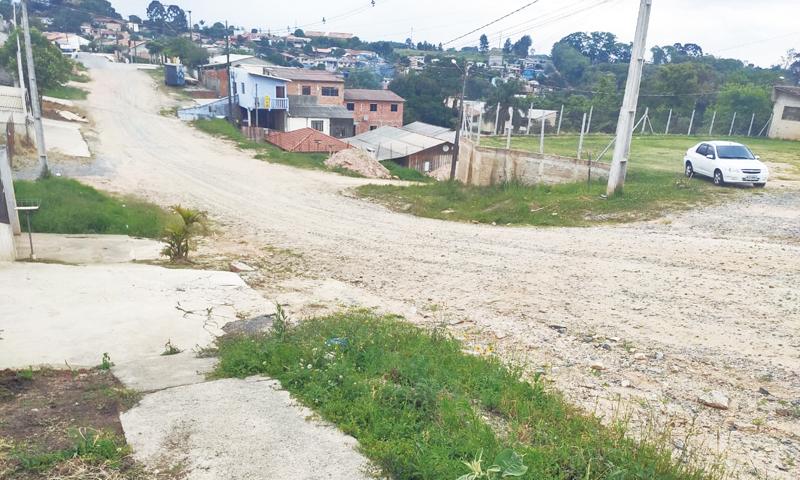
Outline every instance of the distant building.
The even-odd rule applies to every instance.
[[[273,67],[270,70],[280,77],[286,78],[291,81],[288,87],[288,95],[306,96],[318,97],[318,103],[322,105],[343,105],[344,99],[344,79],[341,75],[326,71],[293,68],[287,67]]]
[[[452,160],[452,150],[454,143],[455,132],[449,129],[419,122],[415,122],[401,128],[387,126],[368,131],[347,140],[352,146],[366,151],[378,161],[390,160],[402,166],[414,169],[423,173],[430,173],[449,165]]]
[[[356,135],[384,126],[402,127],[403,123],[403,109],[405,100],[400,96],[389,90],[347,89],[344,92],[344,100],[346,108],[353,113]]]
[[[238,66],[231,69],[231,78],[234,83],[232,91],[236,98],[236,102],[241,110],[241,116],[249,126],[255,126],[272,130],[286,131],[288,126],[287,119],[287,113],[289,109],[289,102],[287,91],[288,79],[271,74],[265,67],[250,67]]]
[[[216,92],[218,96],[223,97],[228,96],[228,82],[227,55],[218,55],[210,58],[208,63],[199,67],[199,79],[201,84],[207,88]],[[230,59],[232,68],[240,66],[254,66],[258,67],[271,66],[272,64],[253,55],[231,54]]]
[[[774,103],[773,117],[769,131],[769,138],[792,140],[800,140],[800,87],[776,86],[773,90],[772,99]]]
[[[290,95],[289,100],[289,111],[286,131],[292,131],[304,128],[311,128],[336,138],[352,137],[354,129],[352,113],[340,105],[325,104],[320,102],[321,97],[306,95]]]

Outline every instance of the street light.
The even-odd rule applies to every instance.
[[[455,140],[451,164],[450,179],[451,181],[455,179],[457,162],[460,148],[460,135],[464,120],[465,110],[464,99],[465,101],[465,93],[469,70],[472,65],[472,62],[465,62],[465,67],[463,70],[457,63],[456,59],[451,59],[451,63],[457,67],[463,74],[463,81],[462,90],[460,98],[460,112],[458,125],[456,131]]]

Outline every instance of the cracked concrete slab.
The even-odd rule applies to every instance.
[[[245,479],[267,478],[301,480],[357,480],[373,478],[368,461],[356,451],[357,441],[333,427],[312,419],[312,412],[296,403],[277,381],[259,377],[244,379],[227,379],[167,389],[146,396],[139,405],[121,415],[122,426],[138,460],[160,468],[182,467],[188,480]]]

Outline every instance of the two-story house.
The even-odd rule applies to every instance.
[[[302,69],[285,67],[275,67],[273,70],[276,74],[291,81],[289,88],[289,95],[306,96],[317,97],[320,105],[343,105],[344,81],[343,76],[332,72],[321,70]]]
[[[239,66],[231,69],[231,77],[233,84],[232,90],[241,111],[241,118],[247,119],[247,125],[281,131],[286,131],[288,123],[287,118],[289,107],[289,99],[287,93],[288,84],[292,81],[273,74],[267,67],[247,66]]]
[[[405,100],[395,93],[389,90],[347,89],[344,93],[344,100],[346,108],[353,113],[356,135],[384,126],[403,127],[403,108]]]

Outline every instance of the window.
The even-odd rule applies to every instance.
[[[706,144],[702,144],[696,151],[697,154],[704,156],[707,154],[707,150],[708,146]]]
[[[718,146],[717,149],[720,159],[736,159],[751,160],[755,159],[755,157],[750,150],[746,147],[742,145],[732,145],[730,146]]]
[[[309,86],[302,86],[302,95],[306,96],[310,96],[311,94],[311,87]]]
[[[398,104],[391,104],[390,109],[391,112],[398,112]]]
[[[378,110],[378,105],[376,103],[372,103],[371,105],[370,103],[370,111],[373,112],[377,112]]]
[[[244,96],[245,93],[246,95],[245,84],[243,81],[241,84],[241,92]]]
[[[278,98],[282,99],[286,98],[286,87],[284,86],[276,86],[276,98]]]
[[[372,125],[369,127],[370,131],[377,129],[377,126],[376,125]]]
[[[321,92],[322,96],[330,96],[335,97],[339,96],[339,89],[335,87],[322,87]]]
[[[311,128],[318,131],[324,131],[324,121],[320,120],[312,120],[311,123]]]
[[[355,107],[354,103],[347,103],[346,108],[350,111],[354,111]]]
[[[793,107],[785,106],[782,115],[783,120],[791,121],[800,122],[800,107]]]

